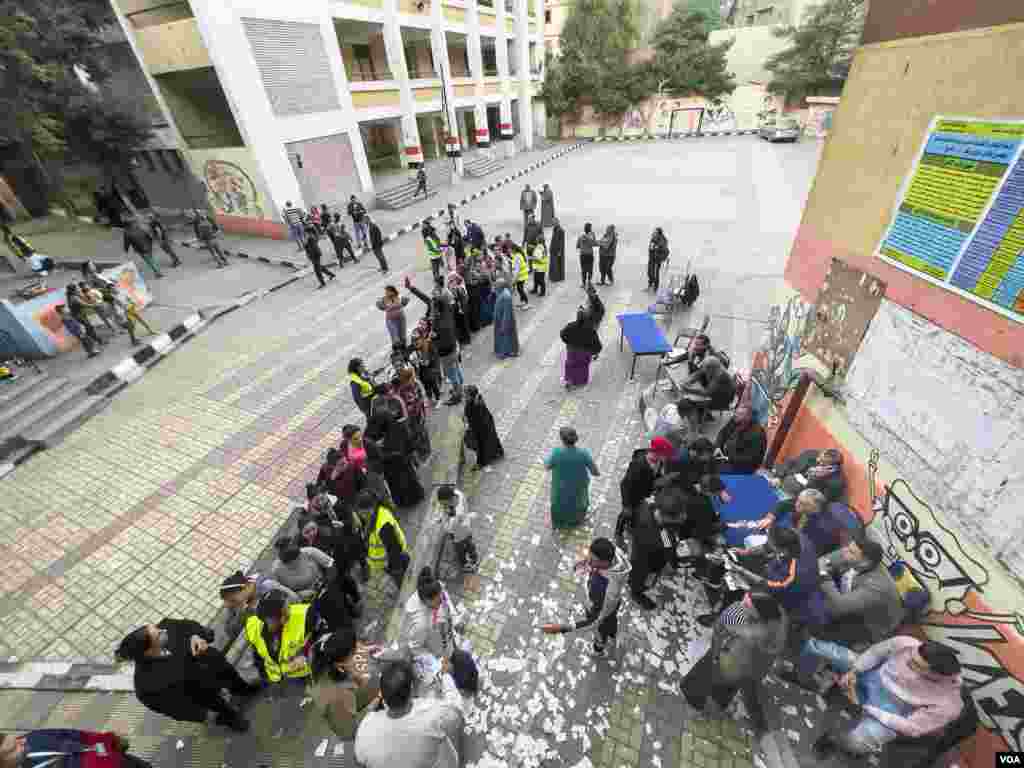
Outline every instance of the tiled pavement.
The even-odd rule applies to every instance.
[[[173,367],[160,367],[57,449],[18,469],[4,486],[8,503],[0,512],[9,534],[0,550],[9,567],[0,591],[0,656],[103,660],[125,630],[165,615],[184,615],[208,622],[217,610],[216,586],[225,572],[257,560],[346,421],[356,418],[342,367],[351,355],[384,348],[383,323],[367,299],[379,293],[385,281],[364,271],[351,271],[339,292],[272,298],[274,318],[245,334],[207,333],[179,352]],[[508,456],[493,471],[468,475],[466,488],[477,516],[475,531],[484,558],[479,583],[449,586],[470,609],[469,637],[483,662],[485,688],[470,719],[469,758],[479,765],[576,765],[586,754],[594,766],[750,766],[750,740],[737,721],[684,721],[677,685],[681,675],[706,647],[707,633],[691,621],[702,608],[700,595],[676,578],[662,582],[660,610],[650,615],[625,607],[618,645],[606,661],[588,656],[586,636],[542,639],[536,625],[565,615],[584,598],[569,566],[574,551],[598,531],[608,534],[617,512],[617,483],[632,450],[643,439],[635,400],[654,363],[641,361],[636,383],[626,382],[628,355],[618,353],[615,312],[647,305],[650,296],[628,275],[606,293],[605,351],[594,367],[591,387],[567,394],[560,384],[561,347],[556,330],[572,316],[583,294],[571,278],[519,316],[523,356],[512,362],[494,362],[488,330],[477,338],[466,356],[467,381],[479,383],[494,413]],[[131,731],[136,750],[160,765],[349,765],[351,749],[306,715],[300,687],[252,704],[253,733],[244,737],[228,736],[220,729],[171,722],[141,709],[129,693],[4,691],[0,696],[4,727],[20,729],[49,724]],[[576,426],[604,474],[592,484],[592,522],[572,535],[554,537],[547,523],[547,477],[540,462],[567,422]],[[704,297],[693,314],[712,313],[715,341],[745,361],[761,333],[755,319],[766,317],[770,287],[761,279],[737,280],[735,274],[704,272]],[[773,684],[767,694],[772,716],[805,745],[818,703]],[[444,408],[432,418],[435,460],[424,472],[424,483],[448,478],[461,424],[456,413]],[[423,506],[402,516],[410,534],[423,523]],[[389,599],[377,584],[369,597],[381,609]]]

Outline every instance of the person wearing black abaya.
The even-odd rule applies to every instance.
[[[504,456],[504,451],[495,427],[493,416],[483,399],[477,387],[470,385],[465,388],[466,403],[464,409],[464,419],[466,424],[465,443],[466,447],[474,451],[477,460],[476,468],[481,468]]]
[[[555,217],[554,225],[548,250],[550,261],[548,276],[549,282],[562,282],[565,278],[565,234],[564,230],[561,226],[559,220]]]
[[[382,475],[386,481],[393,500],[398,507],[410,507],[420,502],[426,496],[412,463],[412,448],[408,441],[407,431],[386,412],[378,412],[371,417],[364,435],[369,469]]]

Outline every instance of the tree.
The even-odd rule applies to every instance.
[[[102,32],[115,22],[108,0],[0,0],[0,147],[6,162],[38,167],[47,162],[58,162],[70,156],[104,165],[109,169],[125,161],[133,150],[149,136],[148,127],[130,115],[105,103],[96,92],[109,75]]]
[[[784,27],[775,34],[792,42],[788,48],[770,57],[764,66],[773,75],[768,87],[770,92],[784,96],[790,102],[808,95],[837,95],[841,90],[851,68],[853,55],[860,41],[865,22],[866,0],[824,0],[821,4],[808,9],[805,13],[802,26],[796,27]]]
[[[714,31],[722,27],[721,16],[721,7],[720,0],[682,0],[673,7],[678,7],[682,6],[685,10],[692,12],[700,13],[705,16],[705,23],[709,31]]]
[[[733,44],[731,40],[714,45],[709,42],[710,32],[705,14],[690,11],[683,5],[678,5],[658,27],[652,41],[655,52],[654,65],[656,73],[664,84],[664,90],[673,96],[699,95],[714,103],[735,90],[735,79],[727,67],[727,54]]]

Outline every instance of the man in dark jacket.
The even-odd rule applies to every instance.
[[[159,624],[140,627],[124,638],[115,653],[118,660],[135,662],[134,681],[137,698],[146,707],[176,720],[204,722],[210,709],[217,713],[217,722],[239,732],[248,731],[249,724],[235,707],[229,704],[221,694],[223,688],[234,694],[243,695],[255,692],[261,686],[250,686],[227,660],[221,651],[209,645],[214,641],[214,631],[193,621],[164,618]]]
[[[153,238],[140,225],[136,218],[129,221],[124,230],[123,239],[124,251],[129,253],[133,250],[141,257],[154,273],[157,278],[162,278],[163,275],[153,258]]]
[[[773,486],[780,487],[792,496],[807,488],[812,488],[821,491],[829,501],[840,501],[846,496],[846,483],[842,468],[843,456],[837,449],[804,451],[795,458],[780,465],[773,470],[774,477],[769,480]]]
[[[383,236],[379,227],[371,218],[368,214],[364,214],[365,223],[368,228],[370,247],[378,261],[380,266],[380,271],[385,274],[389,271],[388,265],[383,252],[383,245],[384,241]]]
[[[451,386],[451,394],[445,405],[455,405],[461,402],[464,381],[460,362],[455,320],[454,297],[445,287],[443,277],[436,279],[432,298],[428,297],[413,286],[410,278],[406,277],[405,282],[406,288],[427,305],[430,315],[434,346],[438,353],[442,369]]]
[[[709,698],[719,709],[725,709],[731,702],[737,691],[741,689],[756,734],[766,732],[765,716],[759,695],[760,685],[786,647],[788,621],[785,609],[763,589],[747,593],[742,600],[733,604],[718,617],[714,625],[710,650],[688,671],[681,685],[687,704],[701,712],[707,711]]]
[[[752,419],[752,409],[749,404],[744,403],[737,407],[733,416],[720,430],[716,438],[715,447],[721,456],[719,470],[721,474],[753,474],[761,465],[767,450],[767,437],[763,427]]]
[[[336,276],[328,268],[322,265],[322,252],[319,246],[319,237],[314,227],[310,226],[306,228],[304,246],[307,255],[313,267],[314,272],[319,282],[319,287],[323,289],[326,285],[324,277],[325,273],[329,279],[334,280]]]
[[[653,439],[648,448],[634,451],[632,459],[620,483],[620,489],[622,508],[617,520],[615,530],[615,537],[620,546],[625,546],[624,534],[627,526],[631,525],[634,510],[655,492],[655,481],[660,474],[664,463],[670,459],[674,453],[671,445],[666,438],[660,436]]]
[[[814,546],[818,557],[829,555],[844,543],[843,535],[848,531],[844,519],[845,505],[829,504],[824,495],[818,490],[809,488],[802,491],[793,499],[786,499],[778,502],[773,511],[758,521],[758,528],[765,529],[778,525],[790,527],[807,537]]]
[[[173,267],[177,267],[181,265],[181,261],[174,250],[170,240],[168,231],[156,214],[151,214],[149,221],[149,231],[155,242],[159,244],[162,250],[171,258]]]
[[[347,212],[352,220],[356,239],[361,249],[365,250],[368,244],[367,235],[368,218],[366,208],[355,195],[351,195],[350,200],[347,206]]]
[[[216,261],[219,269],[229,266],[228,259],[217,241],[219,229],[214,220],[205,212],[196,209],[193,213],[193,227],[195,236],[201,247],[209,251]]]

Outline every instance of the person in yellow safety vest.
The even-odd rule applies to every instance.
[[[283,593],[274,590],[260,601],[256,615],[248,617],[245,626],[245,637],[255,652],[265,679],[271,683],[276,683],[285,678],[304,678],[310,675],[310,666],[304,652],[311,629],[307,624],[309,604],[303,603],[290,605]]]
[[[369,532],[367,544],[367,559],[371,572],[386,571],[394,580],[399,590],[410,561],[405,536],[394,514],[394,508],[371,491],[363,490],[356,499],[356,511],[363,524],[363,529]]]
[[[432,223],[432,219],[429,217],[423,221],[421,229],[424,242],[435,282],[442,275],[443,255],[441,243]]]
[[[509,248],[510,255],[513,261],[512,270],[515,286],[521,300],[520,309],[527,309],[529,306],[529,300],[525,290],[525,286],[529,278],[529,264],[527,256],[523,249],[510,240],[510,235],[506,234],[506,244]]]
[[[370,381],[371,377],[366,368],[362,358],[352,358],[348,365],[348,372],[351,392],[355,403],[360,410],[368,419],[370,415],[371,403],[374,396],[374,387]]]
[[[530,293],[541,296],[546,296],[546,275],[548,268],[548,256],[546,247],[542,239],[531,246],[530,259],[534,277],[534,286]]]

